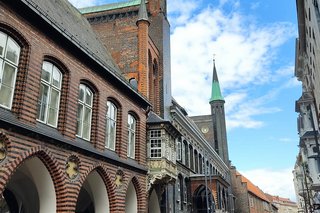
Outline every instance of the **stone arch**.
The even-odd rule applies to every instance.
[[[40,207],[47,208],[48,206],[58,212],[63,208],[64,204],[64,199],[66,192],[64,186],[64,180],[62,174],[61,169],[57,161],[47,149],[43,149],[40,146],[31,148],[31,149],[20,154],[16,159],[5,164],[3,170],[1,170],[0,175],[2,180],[0,186],[0,193],[3,194],[8,191],[7,187],[14,187],[17,189],[15,185],[15,176],[21,176],[28,177],[33,184],[33,191],[38,193],[39,197],[39,203],[45,202],[45,205],[42,204]],[[55,197],[55,203],[49,202],[46,199],[44,202],[45,196],[40,196],[48,193],[52,195],[50,197]],[[52,191],[50,191],[50,183],[52,183]],[[44,209],[41,209],[38,211],[43,212]],[[45,183],[44,181],[50,181]],[[42,187],[45,185],[47,187]],[[23,173],[28,175],[21,174]]]
[[[78,186],[78,191],[76,195],[75,195],[78,199],[82,188],[90,175],[96,172],[98,176],[99,175],[106,190],[108,200],[108,204],[110,212],[111,212],[115,211],[116,195],[115,191],[115,187],[114,183],[111,178],[108,172],[106,172],[108,169],[104,167],[101,163],[98,163],[88,168],[84,174],[82,175],[81,175]],[[94,188],[94,187],[95,186],[91,187]]]
[[[214,196],[213,196],[212,192],[209,188],[202,184],[200,184],[193,193],[193,212],[198,213],[206,213],[208,212],[207,210],[209,209],[209,213],[214,212],[215,206]]]
[[[145,198],[144,194],[145,192],[145,190],[143,190],[139,181],[137,177],[135,176],[134,176],[127,182],[126,191],[126,196],[125,200],[126,206],[126,213],[131,213],[144,212],[143,206]],[[132,210],[132,206],[135,207],[135,203],[129,202],[128,203],[129,199],[127,200],[128,193],[132,192],[133,195],[133,193],[132,189],[136,190],[135,191],[136,199],[136,203],[137,211]],[[130,212],[127,211],[130,206]]]
[[[158,213],[162,212],[160,210],[159,200],[158,196],[156,192],[156,189],[153,189],[150,194],[149,196],[148,207],[148,212],[153,213]]]

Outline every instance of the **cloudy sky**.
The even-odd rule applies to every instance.
[[[266,1],[258,0],[168,0],[168,11],[171,28],[171,44],[172,88],[174,98],[188,111],[189,115],[210,114],[210,108],[208,101],[210,97],[212,76],[213,56],[214,56],[221,88],[226,102],[225,106],[227,119],[228,138],[230,159],[240,172],[266,192],[295,200],[292,178],[292,171],[298,151],[298,139],[296,127],[296,119],[297,115],[294,110],[294,105],[301,93],[301,86],[294,76],[294,47],[297,34],[296,14],[295,4],[290,0],[270,0]],[[118,0],[69,0],[77,7],[82,7],[113,2]]]

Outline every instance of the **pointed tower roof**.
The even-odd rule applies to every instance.
[[[219,83],[215,64],[215,58],[213,61],[213,75],[212,88],[210,102],[220,100],[224,101],[224,99],[221,92]]]
[[[144,20],[145,21],[149,22],[148,18],[148,14],[147,12],[145,0],[141,0],[141,1],[138,14],[138,18],[137,22]]]

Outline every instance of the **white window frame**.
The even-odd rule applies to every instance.
[[[0,100],[0,106],[7,109],[11,109],[12,107],[13,98],[15,90],[16,81],[16,77],[18,68],[20,54],[21,52],[21,48],[17,42],[12,38],[6,34],[0,31],[0,42],[3,46],[3,50],[0,54],[0,97],[1,99],[1,88],[4,87],[9,88],[10,91],[11,89],[11,93],[7,103],[1,104],[2,101]],[[4,71],[5,64],[6,65],[11,66],[14,70],[14,72],[12,80],[10,83],[12,85],[7,85],[3,83]],[[11,61],[11,60],[7,58],[8,48],[11,48],[9,47],[18,48],[15,50],[17,53],[16,57],[17,55],[16,61]],[[11,46],[7,43],[11,42],[10,43],[16,46]]]
[[[37,119],[38,121],[46,124],[53,127],[57,127],[60,103],[61,90],[62,84],[62,73],[55,65],[50,62],[46,61],[44,61],[42,67],[42,73],[43,75],[45,65],[47,65],[51,66],[50,75],[48,81],[41,77],[41,82],[40,86],[44,86],[48,87],[48,95],[46,98],[46,100],[42,100],[43,94],[39,94],[38,105],[38,112]],[[51,105],[50,107],[51,101],[51,99],[52,95],[54,89],[58,93],[57,102],[56,104],[55,102],[55,107],[54,109]],[[53,73],[54,71],[58,71],[59,76],[60,74],[59,85],[54,85],[53,80]],[[56,121],[53,124],[49,123],[49,119],[50,108],[56,111],[54,120]],[[40,118],[42,110],[41,103],[43,102],[45,103],[44,116],[43,120]]]
[[[128,115],[128,122],[127,126],[128,130],[128,138],[127,155],[128,157],[134,159],[135,157],[135,147],[136,133],[136,129],[137,121],[133,115],[129,114]]]
[[[149,133],[150,153],[150,158],[161,158],[162,156],[162,143],[161,134],[161,130],[150,130]]]
[[[92,114],[93,102],[93,93],[91,89],[87,86],[83,84],[80,84],[79,89],[78,107],[77,122],[77,136],[88,141],[90,141],[91,129]],[[85,110],[90,110],[89,117],[88,122],[87,120],[87,125],[89,129],[88,132],[88,137],[85,137],[83,134],[84,124]],[[82,88],[84,92],[83,96],[84,94],[83,100],[80,99],[80,92]],[[79,110],[81,106],[82,110],[82,114],[79,114]],[[88,98],[87,94],[90,94],[90,99],[88,104]],[[79,122],[81,122],[80,124],[79,126]]]
[[[116,133],[117,127],[117,119],[118,109],[116,105],[112,102],[111,101],[107,101],[107,105],[106,124],[106,131],[105,144],[105,148],[112,149],[110,150],[115,150],[116,139],[117,137]],[[109,124],[113,124],[114,127],[113,132],[114,138],[111,138],[112,133],[111,130],[111,125]]]

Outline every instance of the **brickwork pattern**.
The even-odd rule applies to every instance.
[[[56,43],[49,34],[44,34],[33,25],[23,19],[4,4],[0,2],[0,30],[8,34],[18,42],[22,47],[12,111],[21,122],[28,126],[36,127],[40,123],[36,121],[37,111],[37,105],[40,88],[41,67],[44,60],[49,60],[59,67],[63,73],[63,80],[61,94],[58,128],[52,128],[52,132],[59,132],[64,138],[78,144],[79,140],[76,136],[76,123],[78,100],[79,84],[83,82],[93,89],[94,95],[91,140],[87,145],[93,147],[99,152],[104,152],[106,106],[108,98],[115,101],[120,110],[117,119],[117,142],[115,152],[123,161],[127,161],[127,114],[133,111],[138,119],[136,143],[136,162],[146,167],[146,148],[145,144],[146,138],[146,117],[145,110],[139,104],[126,94],[119,91],[117,85],[107,79],[101,74],[95,72],[89,64],[79,59],[74,54],[63,47],[61,43]],[[146,174],[135,172],[129,169],[122,168],[124,175],[124,187],[117,188],[114,183],[116,173],[118,166],[108,162],[107,158],[101,158],[97,159],[92,156],[88,156],[79,149],[71,149],[51,143],[47,143],[47,138],[43,138],[33,133],[26,135],[19,134],[17,128],[1,129],[1,137],[7,142],[7,158],[0,162],[0,189],[1,197],[6,185],[19,166],[23,164],[32,157],[38,157],[49,171],[56,191],[57,212],[74,212],[78,195],[83,183],[92,171],[98,171],[108,191],[111,212],[124,212],[125,206],[125,196],[127,187],[132,180],[136,190],[138,201],[138,212],[146,212]],[[74,180],[68,179],[65,173],[65,165],[68,158],[74,154],[80,162],[79,176]],[[136,56],[131,51],[129,55]]]

